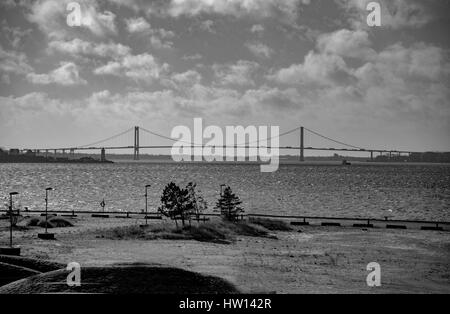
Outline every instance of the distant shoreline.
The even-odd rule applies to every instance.
[[[84,157],[76,159],[61,158],[57,158],[40,156],[28,156],[24,155],[12,156],[7,155],[5,156],[0,156],[0,163],[87,163],[94,164],[101,163],[113,163],[113,161],[107,160],[102,161],[89,157]]]

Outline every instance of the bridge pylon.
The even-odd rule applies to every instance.
[[[304,126],[300,127],[300,155],[299,157],[301,162],[305,161],[304,160]]]
[[[134,160],[139,160],[139,127],[137,126],[135,126],[134,131]]]

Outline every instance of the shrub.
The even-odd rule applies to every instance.
[[[69,221],[61,217],[52,217],[47,219],[47,228],[56,228],[67,227],[71,227],[74,225]],[[39,217],[32,217],[25,221],[24,225],[28,227],[33,226],[38,226],[44,228],[45,228],[46,224],[45,217],[37,218]]]
[[[267,229],[271,231],[290,231],[294,230],[284,221],[258,218],[251,218],[250,217],[249,222],[253,224],[262,226]]]
[[[176,221],[175,222],[178,229],[178,226],[177,220],[179,219],[182,221],[182,225],[185,226],[185,220],[189,219],[192,208],[192,204],[189,200],[188,193],[189,195],[188,189],[182,189],[177,185],[171,181],[164,189],[161,198],[161,206],[157,209],[160,213]]]

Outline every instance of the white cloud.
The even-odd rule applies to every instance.
[[[19,27],[13,27],[9,26],[6,20],[3,20],[2,25],[2,32],[5,37],[11,45],[13,48],[18,49],[23,43],[23,39],[28,36],[32,33],[32,29],[23,29]]]
[[[144,36],[149,37],[152,47],[159,49],[168,49],[172,48],[173,44],[172,42],[168,40],[175,36],[174,32],[161,28],[157,29],[153,29],[149,23],[148,23],[144,18],[141,17],[137,18],[125,19],[127,31],[130,33]]]
[[[28,64],[28,60],[25,54],[20,52],[14,51],[8,51],[4,50],[0,44],[0,68],[1,72],[7,73],[22,74],[26,74],[32,71],[32,67]]]
[[[260,58],[270,58],[274,52],[273,49],[262,43],[256,42],[249,42],[245,43],[245,45],[254,55]]]
[[[334,54],[343,57],[349,57],[363,59],[371,59],[376,53],[371,47],[372,44],[369,39],[368,33],[362,30],[354,31],[343,29],[332,33],[320,35],[317,40],[317,47],[320,52]]]
[[[251,32],[254,33],[260,33],[264,32],[265,29],[264,28],[261,24],[256,24],[251,27]]]
[[[298,0],[248,0],[244,1],[240,0],[173,0],[165,8],[165,9],[169,15],[177,17],[183,15],[193,16],[205,13],[210,14],[232,15],[237,17],[250,16],[257,18],[264,18],[277,16],[282,16],[289,22],[294,22],[298,13],[298,6],[301,4],[308,4],[310,1]]]
[[[450,64],[445,50],[430,44],[418,43],[407,46],[398,43],[389,46],[379,52],[374,51],[364,32],[343,30],[320,36],[316,45],[317,51],[310,51],[304,59],[303,63],[295,64],[275,71],[268,78],[280,84],[296,88],[302,95],[302,102],[315,105],[314,114],[320,114],[323,119],[337,119],[349,124],[361,125],[361,123],[373,124],[377,120],[381,124],[395,123],[399,124],[417,122],[435,121],[436,127],[443,128],[445,119],[450,117],[448,102],[450,91],[447,83],[450,77]],[[349,56],[360,58],[359,62],[353,63],[343,60]],[[355,38],[352,42],[347,42],[351,38]]]
[[[395,29],[405,28],[419,28],[430,22],[434,17],[426,10],[425,1],[411,0],[379,0],[382,10],[381,22],[383,27]],[[367,28],[366,18],[369,12],[366,10],[367,4],[372,0],[336,0],[348,13],[349,15],[348,21],[356,28]],[[433,5],[433,1],[427,1],[427,5]]]
[[[311,51],[306,55],[302,64],[294,64],[286,68],[281,69],[269,77],[270,78],[280,83],[292,85],[315,85],[326,86],[344,83],[343,79],[348,78],[349,73],[345,61],[340,56],[329,54],[318,54]]]
[[[216,33],[216,32],[214,28],[214,21],[210,20],[205,20],[200,23],[200,29],[202,29],[204,31],[212,33]]]
[[[29,21],[37,24],[41,31],[53,39],[61,39],[69,37],[73,37],[73,33],[77,31],[80,27],[70,27],[67,23],[67,16],[69,12],[66,10],[67,4],[74,1],[68,0],[37,0],[30,5],[30,12],[26,15]],[[109,35],[113,35],[117,34],[117,29],[115,23],[116,15],[109,11],[99,11],[99,6],[97,1],[80,0],[76,1],[81,5],[81,28],[88,28],[94,35],[102,37]]]
[[[126,19],[125,21],[128,32],[132,33],[147,32],[151,30],[151,26],[144,18],[140,17],[138,18],[134,18]]]
[[[184,60],[198,60],[202,59],[202,55],[197,53],[196,54],[190,55],[185,55],[181,58]]]
[[[41,74],[29,73],[26,78],[31,82],[35,84],[41,84],[45,85],[52,84],[56,84],[65,86],[80,85],[84,85],[88,83],[80,77],[78,68],[75,63],[69,62],[62,62],[60,67],[54,70],[47,74]]]
[[[224,85],[230,85],[245,86],[254,84],[253,78],[254,72],[260,67],[257,63],[244,60],[240,60],[234,64],[227,64],[223,65],[215,64],[213,66],[213,70],[215,74],[217,80],[219,84]]]
[[[55,40],[48,43],[48,48],[51,52],[56,51],[62,53],[68,54],[74,56],[93,56],[105,58],[109,57],[115,59],[128,55],[131,51],[130,47],[117,43],[110,42],[108,43],[95,43],[82,40],[78,38],[69,41]]]
[[[94,73],[98,75],[108,75],[123,76],[136,81],[152,82],[153,80],[157,79],[168,71],[168,65],[164,63],[161,66],[154,57],[147,53],[137,55],[127,55],[122,60],[110,62],[94,70]]]

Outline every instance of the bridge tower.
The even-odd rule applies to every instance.
[[[134,160],[139,160],[139,127],[137,126],[135,126],[134,131]]]
[[[300,161],[303,162],[304,160],[304,127],[302,127],[304,126],[300,127]]]

